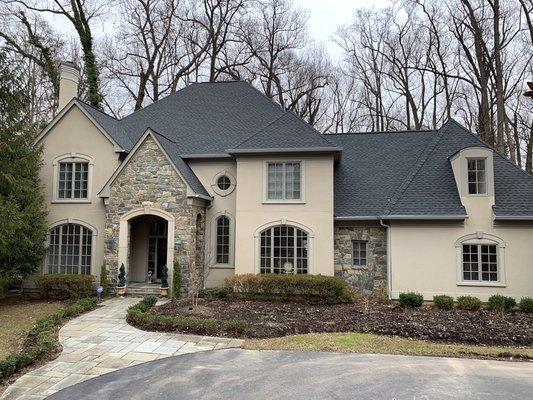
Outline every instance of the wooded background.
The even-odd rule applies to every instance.
[[[118,118],[149,104],[193,82],[245,79],[284,108],[295,112],[321,132],[385,131],[434,129],[450,118],[458,120],[530,174],[533,162],[533,99],[522,96],[526,80],[533,80],[533,0],[394,0],[388,8],[358,9],[349,24],[338,27],[333,39],[342,49],[341,59],[332,61],[326,48],[312,40],[308,31],[309,13],[289,0],[0,0],[0,48],[11,64],[24,72],[25,87],[30,98],[31,120],[44,126],[56,113],[59,84],[57,60],[72,60],[81,67],[83,80],[78,97]],[[72,37],[60,32],[49,23],[52,14],[71,24],[77,34]],[[113,34],[107,38],[95,34],[104,22],[113,24]]]

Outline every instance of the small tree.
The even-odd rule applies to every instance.
[[[119,287],[123,287],[126,286],[126,276],[124,264],[122,263],[119,269],[118,280],[118,285]]]
[[[101,267],[100,280],[100,285],[102,286],[103,290],[103,295],[105,296],[109,294],[109,280],[107,268],[105,264],[104,263]]]
[[[173,292],[172,294],[175,299],[177,299],[181,298],[181,289],[182,283],[181,272],[181,268],[180,264],[178,260],[177,259],[174,263],[173,280]]]
[[[39,176],[39,171],[41,164],[41,149],[33,144],[36,129],[29,119],[29,97],[19,75],[6,60],[4,54],[0,51],[0,222],[0,296],[14,279],[36,273],[46,251],[45,242],[47,230],[46,215]]]

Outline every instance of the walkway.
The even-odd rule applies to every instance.
[[[241,340],[168,333],[142,331],[127,324],[125,320],[127,308],[138,302],[140,298],[113,298],[102,303],[102,307],[69,321],[59,332],[59,339],[63,347],[63,351],[58,358],[22,376],[6,390],[0,399],[42,399],[62,389],[103,374],[138,364],[175,355],[240,346]]]

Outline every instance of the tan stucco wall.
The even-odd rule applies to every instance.
[[[234,257],[230,257],[230,263],[227,265],[216,265],[215,252],[216,241],[215,236],[216,229],[215,222],[216,218],[223,214],[227,215],[233,222],[232,229],[229,234],[233,234],[232,243],[235,243],[234,233],[236,211],[236,187],[230,194],[223,196],[217,193],[213,186],[215,177],[219,174],[227,172],[235,178],[238,187],[239,183],[237,179],[237,169],[236,162],[231,159],[217,159],[213,160],[192,160],[188,161],[189,165],[213,199],[212,203],[206,210],[205,255],[205,262],[209,269],[206,281],[206,287],[210,288],[223,286],[225,277],[234,274]],[[230,252],[234,251],[234,247]]]
[[[518,299],[524,296],[533,296],[533,223],[494,223],[491,206],[494,202],[492,197],[466,197],[462,201],[467,210],[469,217],[464,223],[454,222],[392,222],[391,235],[392,283],[392,297],[397,299],[399,292],[414,291],[422,293],[428,301],[436,294],[448,294],[454,296],[467,294],[476,296],[486,301],[490,295],[497,293],[512,296]],[[455,243],[461,236],[480,232],[497,236],[505,242],[506,246],[504,251],[505,287],[467,286],[458,285],[458,275]]]
[[[256,263],[258,247],[253,235],[265,224],[284,221],[288,223],[294,222],[303,225],[314,234],[311,256],[310,274],[334,275],[333,262],[333,156],[311,156],[293,155],[282,157],[274,156],[270,157],[256,157],[252,158],[242,157],[237,158],[236,219],[236,242],[235,273],[240,274],[258,272]],[[278,160],[304,161],[304,188],[305,204],[267,204],[263,203],[265,186],[264,174],[265,162]]]
[[[40,142],[43,146],[43,164],[40,175],[44,189],[45,200],[48,213],[48,220],[50,225],[62,220],[74,219],[74,222],[81,221],[94,227],[99,234],[95,237],[91,273],[99,277],[100,267],[103,263],[104,247],[105,212],[103,201],[97,195],[108,179],[119,164],[118,157],[113,145],[82,112],[77,106],[73,106],[63,117],[47,134]],[[90,203],[53,203],[54,179],[53,161],[59,156],[72,152],[83,154],[90,157],[93,163],[90,196]]]

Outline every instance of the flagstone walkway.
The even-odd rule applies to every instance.
[[[42,399],[62,389],[103,374],[145,362],[166,357],[209,350],[236,347],[241,346],[242,340],[157,332],[146,332],[133,327],[126,323],[125,318],[127,308],[138,302],[139,298],[126,298],[108,299],[97,309],[82,315],[68,322],[59,332],[59,339],[63,349],[58,358],[18,378],[4,393],[0,398],[4,400],[20,399],[18,400]]]

